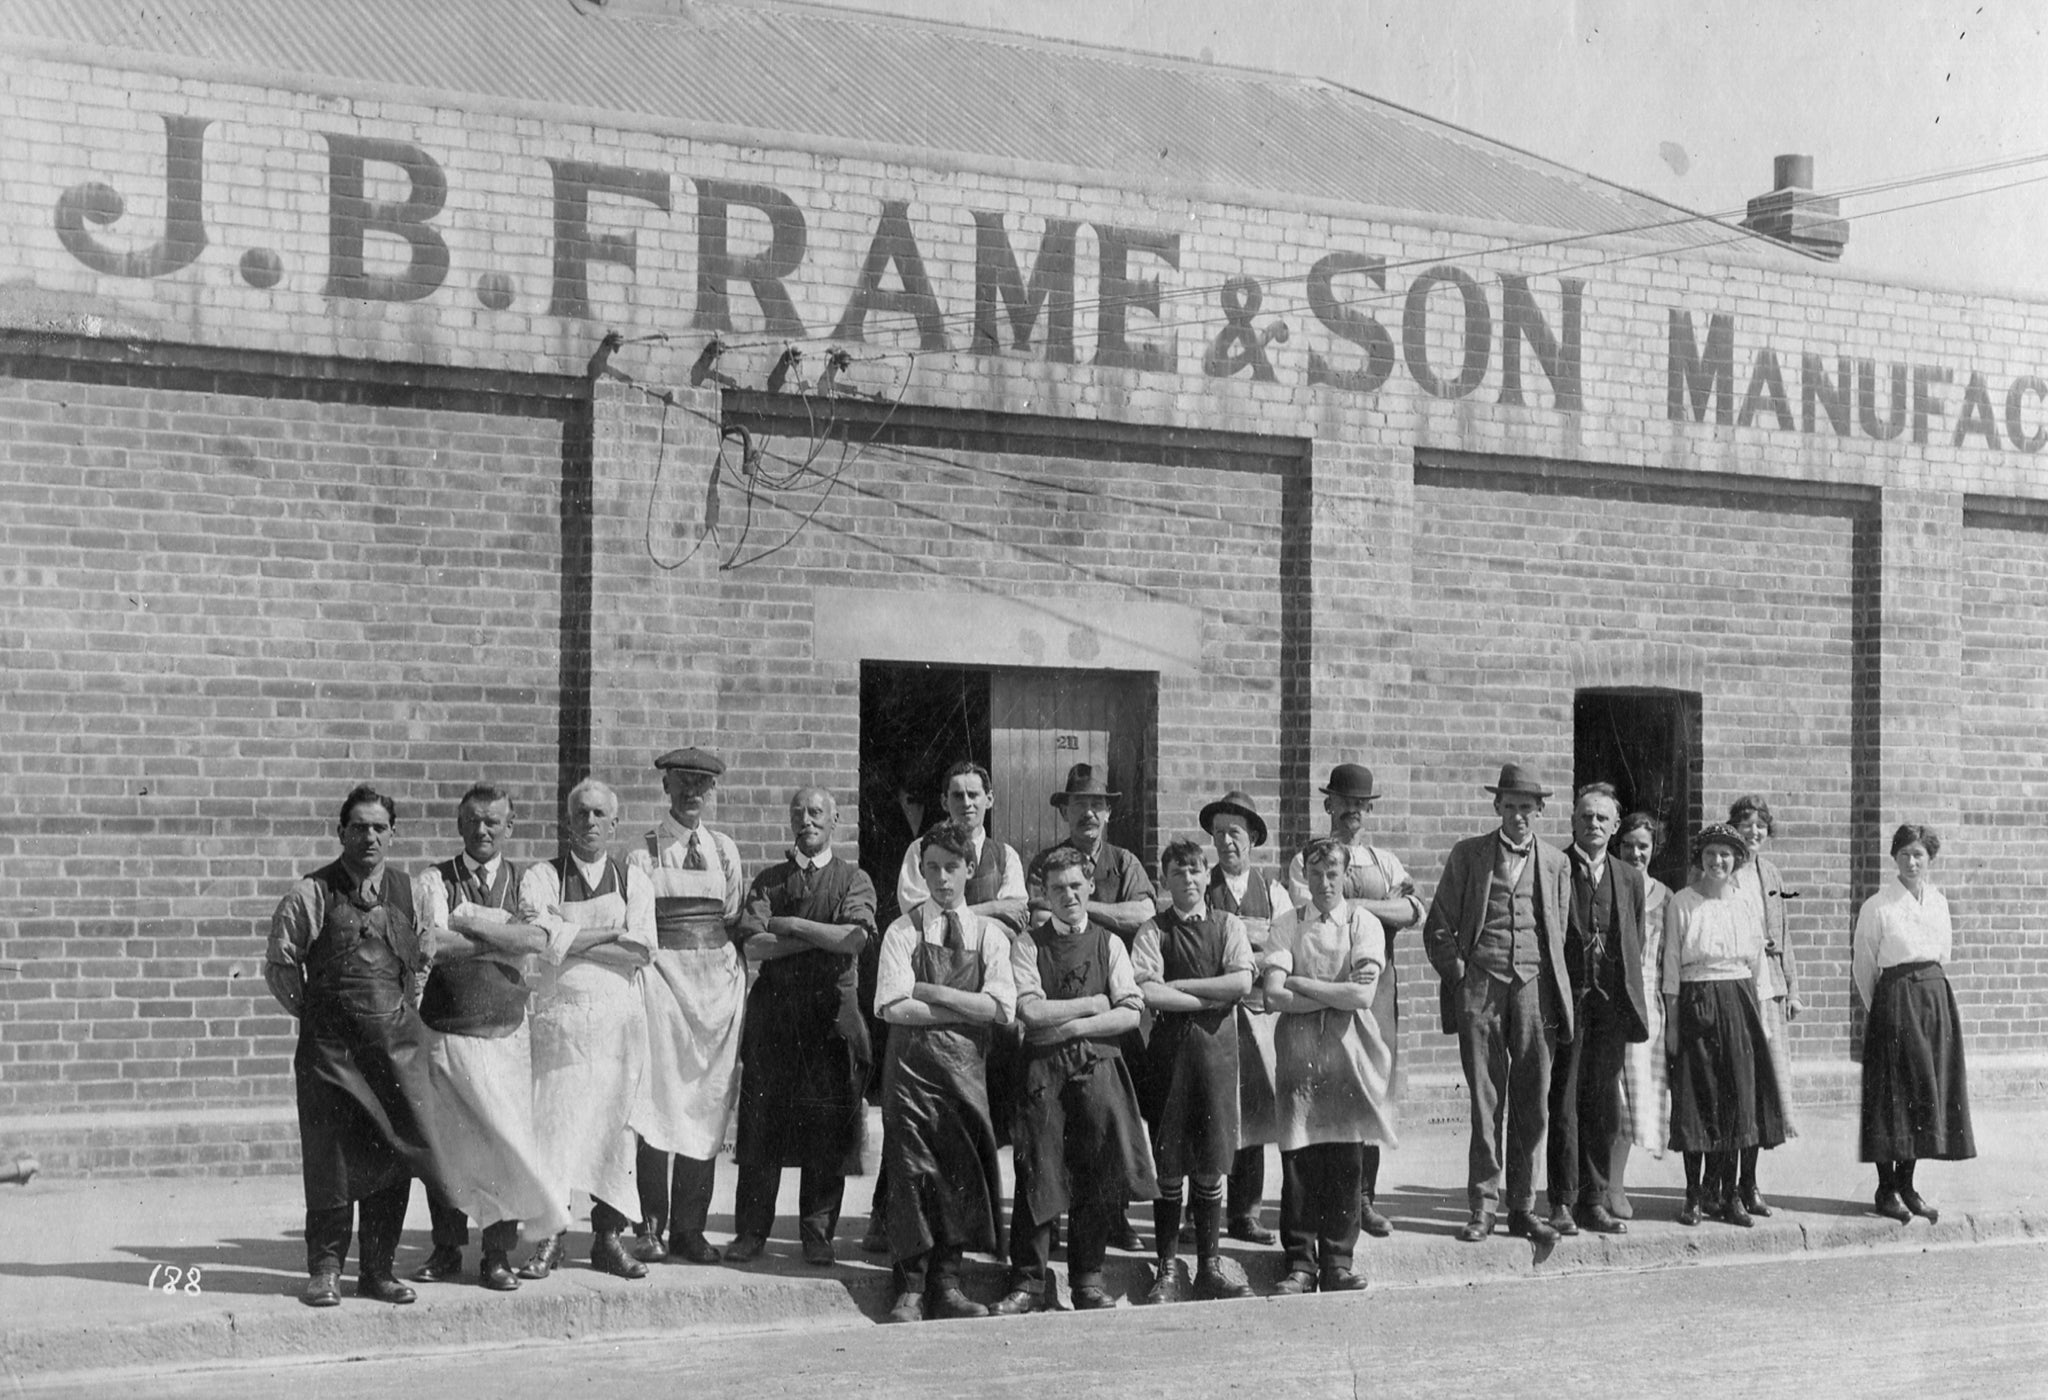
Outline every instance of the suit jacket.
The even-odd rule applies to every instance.
[[[1440,978],[1440,1010],[1444,1034],[1457,1034],[1456,992],[1465,975],[1466,963],[1483,926],[1498,830],[1456,843],[1444,866],[1423,929],[1424,950]],[[1573,1033],[1572,989],[1564,948],[1570,908],[1570,869],[1564,852],[1538,841],[1533,843],[1535,910],[1541,942],[1543,975],[1553,980],[1559,1006],[1559,1040],[1569,1040]]]
[[[1626,1007],[1631,1021],[1628,1038],[1631,1043],[1648,1040],[1649,1019],[1642,970],[1647,887],[1643,871],[1609,854],[1607,868],[1613,882],[1615,897],[1614,924],[1608,934],[1618,942],[1618,952],[1625,973]],[[1568,910],[1569,904],[1570,858],[1567,853],[1566,884]]]

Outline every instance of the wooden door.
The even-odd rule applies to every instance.
[[[1065,824],[1048,799],[1063,788],[1073,764],[1087,762],[1107,771],[1108,785],[1120,794],[1111,818],[1109,839],[1146,857],[1145,843],[1150,807],[1145,746],[1150,678],[1109,672],[1004,670],[992,674],[990,692],[991,769],[998,801],[991,822],[993,833],[1016,848],[1025,860],[1066,837]]]

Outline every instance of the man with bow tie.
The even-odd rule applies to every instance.
[[[1468,1168],[1469,1219],[1457,1235],[1462,1242],[1480,1242],[1492,1232],[1505,1190],[1509,1233],[1547,1245],[1559,1233],[1533,1210],[1534,1157],[1545,1132],[1552,1057],[1557,1043],[1572,1036],[1572,986],[1565,948],[1572,886],[1566,855],[1535,840],[1532,827],[1550,793],[1529,770],[1509,762],[1490,791],[1499,825],[1495,831],[1457,843],[1446,862],[1424,928],[1425,953],[1441,979],[1440,1004],[1443,1032],[1458,1035],[1472,1115]]]
[[[845,1177],[860,1173],[866,1115],[861,1094],[873,1056],[858,999],[858,955],[875,933],[876,892],[870,879],[858,866],[835,857],[831,844],[838,817],[833,795],[815,786],[794,792],[788,805],[792,844],[784,861],[754,878],[739,921],[745,957],[760,969],[747,999],[740,1050],[742,1072],[736,1150],[735,1239],[725,1252],[727,1263],[746,1263],[759,1256],[772,1227],[782,1169],[800,1168],[799,1231],[804,1260],[819,1267],[836,1263],[832,1241],[841,1207]]]

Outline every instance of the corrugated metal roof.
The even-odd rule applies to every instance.
[[[754,130],[771,146],[776,135],[858,141],[928,151],[940,167],[948,154],[1069,166],[1103,175],[1241,190],[1248,203],[1269,191],[1392,210],[1576,232],[1635,229],[1685,216],[1678,207],[1455,130],[1325,82],[790,3],[701,0],[604,8],[579,0],[0,0],[0,33],[123,53],[210,62],[302,79],[402,85],[459,106],[463,93],[645,115],[682,123]],[[1646,230],[1658,241],[1690,241],[1697,229]]]

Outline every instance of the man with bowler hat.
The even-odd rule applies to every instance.
[[[1492,792],[1497,830],[1456,843],[1445,864],[1424,927],[1425,952],[1441,979],[1440,1008],[1444,1033],[1457,1035],[1472,1109],[1467,1192],[1471,1216],[1457,1238],[1476,1243],[1490,1235],[1501,1207],[1504,1174],[1509,1233],[1547,1245],[1558,1232],[1533,1211],[1534,1151],[1545,1134],[1551,1063],[1555,1045],[1572,1036],[1572,988],[1565,948],[1572,888],[1567,856],[1533,838],[1533,824],[1551,793],[1521,764],[1506,763]]]
[[[1277,1140],[1274,1043],[1277,1015],[1266,1008],[1264,994],[1255,974],[1253,989],[1237,1004],[1240,1104],[1240,1145],[1227,1178],[1227,1230],[1232,1238],[1263,1245],[1277,1244],[1279,1235],[1258,1220],[1264,1190],[1266,1146]],[[1293,908],[1285,883],[1251,866],[1251,851],[1266,844],[1269,828],[1248,794],[1235,789],[1200,809],[1199,820],[1217,852],[1205,897],[1207,908],[1240,918],[1256,957],[1264,951],[1273,921]]]
[[[718,1263],[721,1254],[703,1236],[714,1181],[714,1160],[736,1103],[746,972],[737,943],[745,885],[737,849],[730,837],[707,826],[702,818],[724,763],[708,750],[692,746],[668,751],[655,760],[670,809],[629,858],[629,869],[652,882],[657,950],[643,977],[650,1057],[633,1123],[640,1138],[636,1166],[641,1213],[634,1257],[649,1262],[675,1255],[692,1264]]]
[[[1413,880],[1396,855],[1363,839],[1365,820],[1379,796],[1372,769],[1356,763],[1341,763],[1332,768],[1329,782],[1322,790],[1330,835],[1344,842],[1351,853],[1344,892],[1347,903],[1373,914],[1387,935],[1384,968],[1375,995],[1373,1014],[1382,1039],[1394,1057],[1389,1100],[1398,1101],[1404,1084],[1399,1054],[1399,996],[1393,945],[1395,932],[1419,924],[1425,914]],[[1382,1148],[1376,1142],[1363,1145],[1360,1212],[1361,1230],[1377,1238],[1391,1235],[1392,1223],[1375,1207]],[[1298,853],[1287,866],[1288,891],[1296,907],[1306,907],[1310,899],[1301,857]]]

